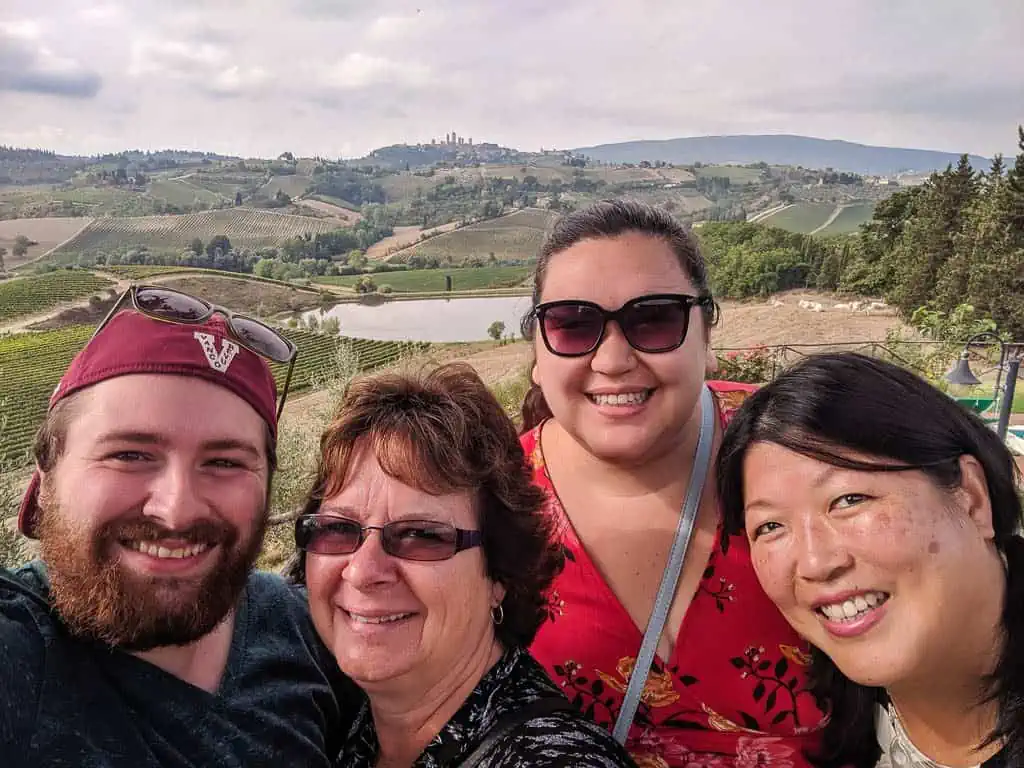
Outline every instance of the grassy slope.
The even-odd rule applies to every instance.
[[[761,171],[757,169],[726,165],[709,165],[696,169],[697,176],[702,177],[720,177],[729,178],[732,184],[744,184],[749,181],[756,183],[761,179]]]
[[[453,287],[455,291],[487,288],[508,287],[517,285],[528,277],[531,270],[525,266],[499,266],[489,267],[454,269],[429,269],[379,273],[370,275],[378,287],[388,285],[396,292],[427,292],[444,291],[446,286],[445,278],[450,275],[453,280]],[[351,286],[362,279],[361,275],[316,278],[316,282],[332,285]]]
[[[543,240],[546,229],[555,218],[551,213],[537,209],[528,209],[505,216],[480,222],[439,235],[393,255],[388,261],[405,263],[414,253],[428,258],[432,257],[458,264],[473,256],[488,260],[492,252],[497,259],[523,260],[535,257]]]
[[[835,208],[832,204],[801,202],[772,215],[760,220],[759,223],[798,233],[808,233],[825,223]]]
[[[822,235],[845,234],[856,232],[861,224],[865,223],[871,219],[876,203],[869,201],[849,205],[843,209],[834,221],[827,227],[818,233]]]
[[[219,210],[178,216],[156,216],[129,218],[108,218],[96,220],[78,236],[54,253],[54,261],[60,261],[59,256],[74,258],[81,252],[113,251],[129,247],[144,246],[156,251],[176,250],[187,245],[197,237],[208,243],[210,238],[222,234],[227,235],[233,245],[252,248],[268,245],[276,245],[289,237],[307,233],[325,232],[338,227],[338,222],[327,219],[293,215],[247,208],[227,208]]]

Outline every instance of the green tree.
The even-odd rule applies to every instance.
[[[963,155],[955,169],[950,167],[941,174],[933,174],[912,218],[907,224],[896,247],[889,253],[888,264],[895,272],[895,283],[891,298],[906,316],[933,300],[942,271],[955,254],[958,239],[964,228],[969,210],[978,195],[978,176],[970,166],[967,156]]]
[[[276,260],[271,258],[262,258],[253,266],[253,274],[259,277],[270,278],[273,276],[273,271],[275,266]]]
[[[229,238],[224,234],[214,236],[206,246],[206,252],[211,258],[215,256],[218,251],[223,254],[226,254],[232,250],[232,246]]]
[[[488,335],[495,341],[499,341],[504,334],[506,327],[504,321],[495,321],[490,324],[487,330]]]
[[[0,247],[0,274],[5,273],[6,271],[4,260],[4,256],[5,256],[8,250],[4,247]]]
[[[376,292],[377,288],[376,284],[371,276],[365,275],[356,283],[355,288],[356,292],[364,294]]]
[[[12,255],[16,258],[22,258],[27,254],[29,247],[36,244],[36,243],[23,234],[18,234],[15,239],[11,251]]]
[[[969,278],[967,282],[967,300],[993,319],[1000,330],[1015,339],[1024,339],[1024,129],[1018,126],[1018,152],[1014,166],[1003,179],[990,174],[984,199],[976,208],[972,235],[965,244],[971,255]]]
[[[196,236],[191,242],[189,246],[189,250],[194,254],[198,256],[203,254],[205,249],[202,239]]]

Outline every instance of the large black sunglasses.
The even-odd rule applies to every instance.
[[[295,523],[295,540],[297,548],[308,553],[327,555],[342,555],[355,553],[365,540],[370,530],[379,531],[384,552],[398,558],[417,561],[437,561],[449,559],[459,552],[483,544],[481,531],[461,529],[443,522],[424,520],[403,520],[390,522],[382,526],[364,526],[352,519],[323,513],[301,515]]]
[[[180,324],[202,324],[218,311],[225,317],[228,329],[241,346],[269,361],[288,365],[285,383],[281,391],[277,414],[279,419],[284,406],[298,352],[297,347],[280,332],[260,321],[183,292],[159,286],[132,284],[120,297],[94,332],[92,338],[98,335],[129,299],[135,310],[155,320]]]
[[[628,301],[615,311],[607,310],[594,302],[572,299],[540,303],[534,307],[532,314],[536,317],[545,346],[553,354],[564,357],[584,356],[596,350],[603,340],[608,322],[613,321],[617,323],[628,343],[636,350],[646,353],[662,353],[676,349],[684,343],[689,325],[690,311],[695,305],[707,309],[715,306],[710,295],[696,296],[681,294],[652,294],[638,297]]]

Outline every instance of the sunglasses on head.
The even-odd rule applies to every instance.
[[[602,343],[609,320],[616,322],[630,346],[643,353],[662,353],[676,349],[684,343],[688,331],[691,309],[695,306],[706,308],[715,306],[711,295],[695,296],[680,294],[650,294],[631,299],[615,311],[607,310],[594,302],[572,299],[539,303],[533,310],[545,345],[552,354],[564,357],[575,357],[590,354]]]
[[[295,540],[297,548],[308,553],[327,555],[343,555],[355,553],[366,539],[368,531],[379,530],[383,552],[398,558],[416,561],[437,561],[449,559],[459,552],[483,544],[481,531],[460,529],[443,522],[424,520],[404,520],[389,522],[382,526],[364,526],[354,520],[340,516],[319,513],[299,516],[295,525]]]
[[[274,363],[289,364],[277,411],[278,419],[283,409],[298,352],[297,347],[280,332],[258,320],[235,312],[192,295],[164,287],[132,284],[120,297],[94,332],[93,339],[124,306],[129,298],[133,308],[140,313],[156,320],[180,324],[203,324],[215,313],[223,315],[230,333],[239,344],[254,353]]]

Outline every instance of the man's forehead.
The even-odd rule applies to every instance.
[[[229,390],[201,379],[177,375],[139,374],[117,377],[97,383],[77,394],[72,423],[88,425],[91,435],[117,431],[160,432],[171,438],[175,436],[217,435],[219,440],[227,437],[258,436],[264,432],[264,420],[246,401]]]

